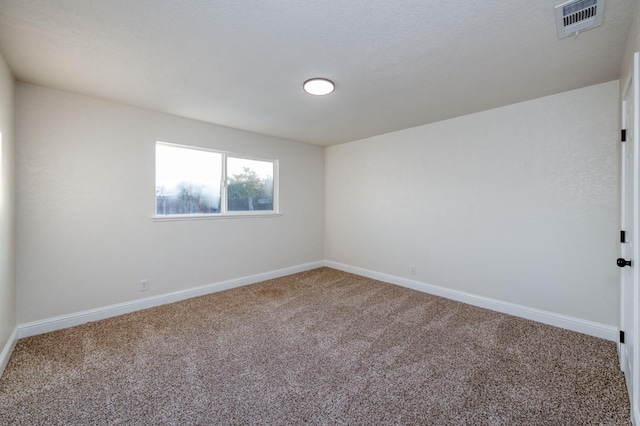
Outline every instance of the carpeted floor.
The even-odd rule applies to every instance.
[[[0,424],[138,424],[322,424],[537,425],[630,424],[628,400],[623,375],[619,370],[615,343],[458,303],[396,286],[326,268],[311,271],[30,338],[20,340],[0,382]]]

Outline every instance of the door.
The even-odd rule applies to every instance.
[[[640,355],[638,351],[640,296],[639,286],[640,270],[640,252],[639,248],[640,236],[640,211],[639,207],[640,185],[640,150],[638,144],[638,123],[639,87],[638,83],[640,60],[640,54],[635,52],[630,82],[626,84],[623,92],[622,117],[622,127],[625,141],[622,145],[621,156],[621,223],[625,238],[621,237],[621,258],[617,260],[621,269],[621,329],[624,333],[624,343],[620,343],[619,350],[621,367],[624,373],[629,393],[634,424],[640,424]]]

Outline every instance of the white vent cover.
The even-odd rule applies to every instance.
[[[558,39],[564,38],[594,27],[601,25],[604,11],[604,0],[571,0],[555,7]]]

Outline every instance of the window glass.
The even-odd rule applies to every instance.
[[[221,212],[222,153],[156,143],[156,215],[210,214]]]
[[[242,211],[274,211],[274,162],[227,156],[227,210],[235,212]]]
[[[156,216],[232,215],[260,215],[277,213],[277,160],[269,160],[252,158],[194,147],[184,146],[161,142],[156,142]]]

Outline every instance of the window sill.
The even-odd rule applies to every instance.
[[[154,216],[150,218],[154,222],[179,221],[206,220],[235,219],[271,218],[283,216],[281,213],[266,213],[260,214],[242,213],[240,214],[212,214],[190,215],[178,215]]]

